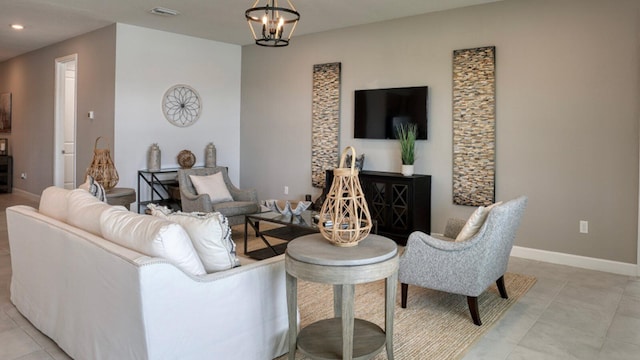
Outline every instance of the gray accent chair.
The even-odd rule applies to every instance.
[[[228,175],[226,167],[216,166],[218,167],[208,168],[182,169],[178,170],[178,178],[181,197],[182,211],[187,212],[219,212],[227,217],[230,226],[244,223],[244,215],[259,212],[260,208],[256,189],[242,190],[233,185]],[[189,175],[203,176],[212,175],[218,172],[222,172],[224,181],[234,201],[213,204],[208,194],[197,194]]]
[[[406,309],[408,288],[409,284],[417,286],[466,296],[470,311],[474,324],[481,326],[478,304],[478,297],[495,281],[502,298],[508,298],[503,277],[506,271],[513,242],[527,203],[527,197],[522,196],[493,207],[481,228],[473,237],[466,241],[457,242],[453,241],[465,223],[465,220],[454,219],[450,220],[445,231],[445,239],[433,237],[422,232],[413,232],[409,237],[405,251],[400,259],[399,272],[399,281],[401,285],[401,306]]]

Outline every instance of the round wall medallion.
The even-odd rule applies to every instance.
[[[190,126],[198,120],[202,108],[201,99],[197,91],[188,85],[175,85],[168,89],[163,96],[162,107],[163,113],[166,119],[175,126],[184,127]]]

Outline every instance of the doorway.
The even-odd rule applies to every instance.
[[[77,54],[73,54],[67,56],[55,59],[55,108],[54,163],[54,185],[68,189],[74,189],[76,186],[76,168],[75,163],[76,155],[76,145],[77,95]]]

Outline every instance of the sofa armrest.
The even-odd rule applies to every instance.
[[[236,201],[240,201],[253,202],[258,203],[257,189],[239,189],[234,186],[228,188],[235,202]]]
[[[195,211],[204,212],[213,212],[213,205],[208,194],[199,194],[197,195],[183,191],[181,189],[181,204],[183,212],[191,212]]]
[[[273,359],[287,351],[288,318],[285,280],[284,255],[273,258],[232,269],[202,276],[190,276],[169,263],[164,264],[156,263],[141,266],[141,278],[143,309],[149,349],[149,358],[196,358],[190,354],[216,354],[216,358],[227,359]],[[167,341],[167,339],[180,339],[184,346],[176,346],[176,341]]]

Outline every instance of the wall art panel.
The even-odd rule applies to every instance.
[[[453,51],[453,189],[453,204],[474,206],[489,205],[495,201],[495,160],[496,148],[495,125],[496,118],[495,55],[495,46],[458,50]]]
[[[313,65],[312,115],[312,187],[325,188],[325,170],[334,168],[338,165],[339,155],[340,97],[341,71],[341,62]]]

